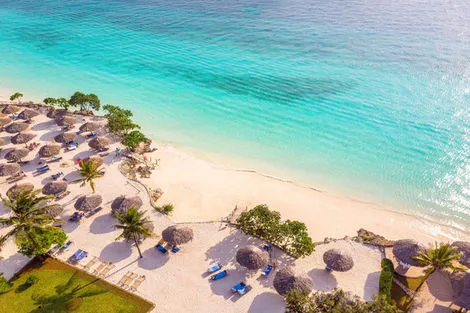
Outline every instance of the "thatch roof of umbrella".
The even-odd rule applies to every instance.
[[[3,138],[0,138],[0,146],[6,145],[4,144],[6,143],[5,140]]]
[[[62,181],[54,181],[46,184],[42,189],[42,193],[46,195],[57,195],[62,193],[66,191],[68,186],[66,182]]]
[[[23,193],[30,192],[34,190],[34,185],[31,183],[24,183],[22,184],[17,184],[8,189],[7,194],[7,196],[13,199],[15,199],[19,195]]]
[[[58,145],[49,144],[42,146],[38,152],[40,157],[45,158],[50,157],[56,155],[60,153],[61,147]]]
[[[133,207],[137,209],[139,209],[143,204],[142,200],[137,196],[131,197],[119,196],[121,197],[118,197],[114,200],[113,201],[111,205],[111,208],[113,212],[119,212],[123,213],[127,211],[129,208]]]
[[[29,128],[29,124],[28,124],[24,122],[13,122],[5,127],[6,132],[11,133],[18,133],[24,131]]]
[[[470,242],[458,241],[457,241],[453,243],[452,246],[457,248],[458,253],[462,253],[462,255],[460,259],[460,263],[470,268]]]
[[[3,108],[1,112],[5,114],[11,114],[16,112],[20,110],[21,108],[17,106],[13,105],[9,105],[4,108]]]
[[[463,280],[463,289],[461,294],[458,299],[454,301],[454,303],[462,308],[466,309],[470,309],[470,271],[468,271],[465,275],[464,279]]]
[[[12,121],[12,119],[8,117],[1,117],[0,120],[0,127],[2,127],[8,124]]]
[[[459,271],[454,271],[450,273],[449,274],[449,278],[451,282],[453,291],[457,296],[458,297],[462,295],[465,289],[465,280],[470,280],[470,273],[463,272]]]
[[[236,259],[238,263],[242,266],[247,268],[251,270],[258,269],[264,267],[268,264],[269,260],[269,256],[267,252],[257,247],[252,245],[248,245],[240,248],[236,254]]]
[[[24,148],[17,148],[9,152],[5,155],[5,159],[6,159],[13,162],[15,161],[19,161],[28,155],[30,151],[28,149]]]
[[[37,136],[33,133],[18,133],[18,134],[14,136],[11,138],[11,142],[14,144],[23,144],[28,142]]]
[[[49,206],[48,206],[45,212],[48,215],[54,218],[61,214],[64,210],[64,208],[59,204],[54,204]]]
[[[323,254],[323,259],[329,269],[336,271],[343,272],[348,271],[353,268],[354,264],[354,260],[350,254],[344,251],[337,249],[330,249]]]
[[[25,120],[29,120],[36,116],[40,115],[39,114],[36,110],[26,109],[19,113],[18,118]]]
[[[75,116],[65,116],[61,117],[56,117],[56,124],[59,126],[70,126],[74,125],[77,121]]]
[[[162,239],[164,240],[171,245],[175,246],[187,243],[192,240],[193,236],[193,232],[189,227],[177,225],[173,225],[168,227],[162,231]]]
[[[50,110],[47,114],[47,117],[50,118],[54,118],[67,115],[69,112],[67,110],[63,109],[52,109],[54,110]]]
[[[97,167],[103,166],[104,162],[103,158],[97,155],[93,155],[95,156],[91,156],[83,160],[86,161],[91,161],[95,163]]]
[[[93,138],[88,144],[92,149],[96,149],[96,150],[105,148],[109,146],[110,142],[108,138],[101,136],[100,136]]]
[[[101,196],[97,194],[91,194],[93,195],[86,196],[82,196],[78,198],[74,205],[75,209],[82,211],[88,211],[92,210],[96,208],[101,204],[103,200]]]
[[[301,292],[310,293],[313,288],[313,284],[312,280],[308,277],[304,276],[296,276],[291,268],[285,268],[278,271],[275,276],[273,280],[273,286],[277,292],[281,295],[285,295],[289,293],[293,288]]]
[[[9,176],[15,174],[20,171],[20,165],[16,163],[10,163],[8,164],[1,164],[0,167],[0,176]]]
[[[54,137],[54,139],[56,142],[63,143],[67,143],[71,141],[73,141],[77,138],[77,134],[74,132],[64,132]]]
[[[416,257],[421,253],[426,251],[426,249],[423,245],[416,241],[412,239],[405,239],[396,241],[395,241],[392,252],[397,259],[401,262],[411,266],[426,267],[413,259]]]
[[[100,128],[100,124],[92,122],[87,122],[80,126],[79,130],[82,132],[86,132],[95,131],[99,129]]]

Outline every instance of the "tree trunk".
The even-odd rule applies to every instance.
[[[134,241],[136,245],[136,247],[138,251],[140,258],[143,258],[142,254],[141,253],[141,252],[137,238],[137,236],[134,236]]]

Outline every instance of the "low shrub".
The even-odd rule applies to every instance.
[[[382,269],[379,281],[379,294],[385,296],[388,301],[390,301],[391,297],[391,293],[394,274],[394,267],[392,262],[388,259],[384,258],[381,263],[381,264]]]
[[[174,208],[173,204],[169,203],[168,203],[161,206],[156,207],[156,210],[166,215],[170,215],[173,212]]]
[[[33,275],[32,275],[28,276],[28,277],[25,282],[25,285],[30,286],[34,285],[38,280],[39,280],[37,276]]]
[[[6,292],[10,290],[12,286],[12,284],[10,283],[4,278],[3,273],[0,273],[0,293],[2,293]]]

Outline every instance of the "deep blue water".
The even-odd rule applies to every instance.
[[[68,96],[77,90],[97,93],[104,102],[126,106],[134,110],[137,119],[153,137],[176,145],[240,160],[243,166],[329,190],[341,192],[356,198],[389,206],[470,231],[470,67],[470,4],[462,0],[439,1],[329,0],[245,1],[77,0],[72,1],[0,0],[0,88],[16,89],[35,98]]]

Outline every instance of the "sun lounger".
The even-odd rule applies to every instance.
[[[47,254],[51,256],[56,252],[57,252],[60,247],[60,245],[58,244],[56,245],[47,252]]]
[[[66,250],[72,243],[72,241],[69,241],[61,247],[60,248],[58,252],[59,253],[60,253]]]
[[[265,269],[263,271],[262,275],[267,276],[269,275],[273,268],[273,266],[271,265],[267,265]]]
[[[171,250],[172,253],[176,253],[181,249],[177,247],[173,247]]]
[[[101,277],[106,277],[108,274],[115,266],[114,264],[109,264],[108,266],[103,269],[103,271],[98,275]]]
[[[81,260],[87,257],[88,253],[87,252],[80,249],[79,249],[69,258],[69,262],[73,263],[77,263]]]
[[[134,279],[138,277],[139,276],[135,273],[131,272],[131,273],[124,281],[121,286],[124,288],[129,288],[131,287],[131,283]]]
[[[74,212],[72,216],[69,219],[70,222],[81,222],[79,221],[83,218],[84,214],[85,213],[81,212],[75,211],[77,212]]]
[[[71,151],[77,149],[77,146],[75,145],[70,145],[66,147],[65,150],[66,152]]]
[[[57,173],[51,176],[52,179],[55,180],[56,180],[60,177],[64,175],[63,172],[58,172],[60,173]]]
[[[109,150],[109,147],[105,147],[107,148],[100,148],[96,151],[100,152],[103,152]]]
[[[159,244],[157,244],[156,249],[162,253],[165,254],[168,252],[166,248]]]
[[[17,164],[22,165],[28,164],[30,161],[18,161]]]
[[[273,244],[271,243],[267,244],[269,245],[264,245],[263,247],[263,251],[264,250],[268,252],[272,249]]]
[[[57,162],[61,160],[63,158],[61,157],[53,157],[51,158],[47,161],[48,163]]]
[[[246,287],[246,284],[243,282],[241,282],[231,288],[232,292],[237,292],[242,289]]]
[[[94,215],[103,209],[101,208],[103,207],[99,207],[97,208],[96,208],[87,213],[86,216],[88,218]]]
[[[227,276],[227,271],[225,270],[223,271],[218,273],[214,275],[212,275],[210,279],[215,281],[216,280],[222,279],[223,278]]]
[[[97,257],[93,257],[93,259],[91,260],[85,265],[82,267],[86,270],[89,270],[93,265],[97,263],[99,259]]]
[[[93,272],[94,275],[98,275],[108,264],[109,266],[109,262],[105,261],[101,261],[101,262],[98,266]]]
[[[250,291],[253,288],[249,285],[246,285],[244,288],[237,291],[240,296],[242,296]]]
[[[41,166],[37,168],[36,167],[36,171],[42,170],[46,168],[49,168],[49,165],[46,164],[46,165]]]
[[[210,273],[216,272],[217,271],[221,269],[222,267],[222,265],[221,264],[217,264],[211,267],[209,267],[207,271]]]
[[[136,291],[138,287],[142,284],[145,279],[145,276],[143,275],[136,278],[134,282],[130,288],[132,291]]]
[[[56,196],[55,200],[57,201],[64,198],[65,197],[71,193],[70,191],[66,191]]]
[[[91,138],[96,136],[97,135],[96,132],[91,132],[90,134],[86,135],[87,138]]]
[[[21,174],[21,175],[13,177],[7,178],[7,180],[9,184],[17,182],[21,180],[26,177],[26,174]]]
[[[121,280],[116,284],[120,286],[124,284],[124,281],[125,283],[130,276],[131,276],[132,272],[128,271],[121,279]]]

